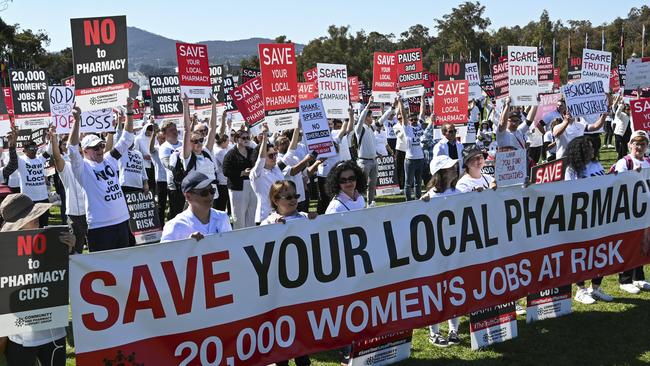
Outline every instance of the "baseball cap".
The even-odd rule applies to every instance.
[[[104,142],[105,141],[96,135],[92,134],[89,135],[87,135],[82,139],[81,144],[82,149],[84,149],[97,146],[99,144]]]
[[[633,132],[630,138],[630,141],[635,138],[642,138],[646,140],[646,142],[650,141],[650,139],[647,132],[643,130],[638,130],[634,132]]]
[[[430,171],[432,175],[435,175],[439,170],[443,169],[447,169],[453,167],[457,163],[458,159],[452,159],[445,155],[440,155],[433,157],[430,163]]]
[[[213,180],[207,177],[205,174],[197,172],[196,170],[192,170],[183,180],[181,186],[182,192],[185,193],[189,192],[195,189],[202,189],[210,186]]]

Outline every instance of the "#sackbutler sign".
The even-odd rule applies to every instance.
[[[176,43],[176,47],[178,66],[178,71],[181,95],[190,98],[209,98],[212,92],[207,45],[180,43]]]
[[[125,105],[129,92],[127,40],[126,16],[111,16],[107,17],[85,18],[71,19],[73,54],[73,63],[75,86],[76,102],[82,111],[92,111],[104,108],[111,108]]]
[[[348,117],[347,109],[350,103],[349,99],[348,80],[347,66],[340,64],[333,64],[317,63],[317,79],[319,96],[325,109],[326,118],[337,118],[342,119]]]
[[[372,94],[375,102],[393,102],[397,95],[397,56],[393,53],[374,52]]]
[[[508,66],[509,94],[512,101],[512,105],[517,106],[537,105],[537,96],[539,91],[538,82],[538,60],[536,47],[518,46],[508,46]]]
[[[262,79],[262,86],[264,99],[265,121],[268,125],[270,131],[273,132],[294,128],[298,125],[299,117],[298,109],[299,105],[298,96],[297,76],[295,52],[294,44],[259,44],[259,55]]]

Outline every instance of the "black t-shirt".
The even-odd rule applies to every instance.
[[[223,172],[227,179],[227,188],[238,191],[243,190],[243,181],[250,179],[246,176],[241,177],[241,172],[248,168],[252,169],[256,158],[253,153],[253,149],[249,147],[246,148],[247,152],[247,156],[245,158],[240,152],[236,146],[226,153],[223,162]]]

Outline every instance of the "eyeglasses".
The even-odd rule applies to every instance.
[[[344,177],[340,177],[338,181],[340,185],[341,184],[344,184],[349,183],[356,182],[357,179],[355,175],[346,178]]]
[[[216,191],[214,187],[210,187],[208,188],[207,188],[199,190],[191,190],[190,192],[196,195],[198,195],[202,197],[205,197],[210,195],[214,195]]]
[[[37,147],[35,146],[28,146],[30,147],[26,147],[25,150],[32,151],[36,151],[37,149]]]
[[[451,129],[447,130],[447,133],[455,133],[458,131],[455,129]]]
[[[248,140],[251,138],[248,136],[240,136],[240,139],[244,140]]]
[[[648,146],[648,143],[642,142],[641,143],[637,142],[632,142],[631,145],[642,148]]]
[[[277,199],[291,200],[295,199],[297,200],[302,196],[299,194],[292,194],[294,195],[288,194],[290,195],[277,195],[276,198]]]
[[[270,159],[275,159],[278,155],[278,153],[270,153],[272,154],[267,154],[267,157]]]
[[[191,143],[196,144],[203,144],[204,142],[204,138],[198,138],[200,139],[195,139],[191,140]]]

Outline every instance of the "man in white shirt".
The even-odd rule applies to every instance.
[[[496,140],[499,148],[511,148],[517,150],[526,149],[526,135],[532,123],[532,120],[528,118],[525,119],[525,123],[522,123],[522,113],[518,111],[509,111],[511,100],[508,96],[505,101],[505,105],[496,132]],[[528,116],[534,116],[537,110],[537,106],[533,106],[529,111]]]
[[[378,169],[376,160],[377,154],[376,143],[374,137],[374,132],[372,126],[373,119],[369,108],[373,101],[373,97],[371,96],[368,103],[362,112],[354,127],[354,131],[356,135],[358,143],[358,158],[357,163],[362,169],[368,180],[368,191],[367,202],[372,204],[375,198]]]
[[[166,121],[161,126],[161,131],[165,137],[165,142],[159,146],[159,157],[165,168],[167,177],[169,210],[168,212],[167,219],[170,220],[183,210],[184,202],[182,193],[179,186],[178,188],[174,182],[173,171],[175,163],[179,161],[177,158],[182,149],[182,143],[178,138],[178,131],[174,121]],[[172,154],[175,154],[176,159],[172,159]]]
[[[581,121],[577,118],[573,118],[567,113],[564,117],[563,122],[557,125],[553,129],[553,135],[556,139],[556,144],[557,148],[556,155],[557,160],[564,157],[567,148],[570,141],[577,137],[583,136],[586,131],[595,131],[600,129],[604,125],[606,113],[602,114],[595,123],[591,124]]]
[[[122,189],[119,184],[118,170],[118,159],[125,154],[134,141],[133,128],[133,102],[128,98],[126,109],[127,119],[123,134],[110,152],[104,152],[105,142],[94,134],[86,135],[81,142],[82,156],[79,150],[79,130],[81,111],[77,107],[73,113],[74,122],[71,128],[69,143],[69,150],[71,166],[76,179],[84,190],[86,194],[86,214],[88,225],[88,247],[91,252],[121,248],[129,246],[129,213]]]
[[[442,139],[435,144],[433,148],[432,155],[433,157],[441,155],[444,155],[458,160],[459,174],[460,174],[463,164],[463,145],[456,138],[456,133],[457,131],[454,124],[446,123],[441,128]]]
[[[194,238],[198,241],[209,235],[231,231],[232,229],[228,216],[225,212],[216,210],[212,208],[212,198],[215,193],[215,189],[212,184],[212,179],[193,169],[182,181],[181,190],[184,197],[188,204],[188,208],[169,221],[164,225],[161,242],[165,242],[190,238]]]

